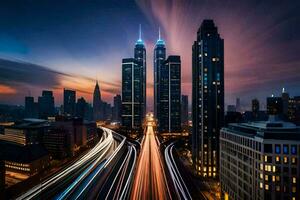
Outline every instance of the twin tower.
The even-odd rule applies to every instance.
[[[160,30],[159,31],[159,36],[154,49],[153,63],[154,73],[154,114],[158,121],[158,127],[160,132],[176,132],[180,131],[181,125],[181,119],[180,115],[181,109],[181,63],[180,56],[171,55],[166,58],[166,46],[164,40],[161,39]],[[141,28],[140,26],[139,35],[139,39],[136,41],[134,51],[134,58],[126,58],[122,60],[122,126],[123,126],[129,129],[138,129],[142,127],[142,123],[146,113],[147,76],[146,69],[146,50],[145,45],[141,37]]]

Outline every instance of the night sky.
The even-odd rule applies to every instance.
[[[283,86],[291,95],[300,95],[300,0],[281,1],[273,0],[256,1],[210,0],[143,0],[139,1],[119,0],[99,1],[51,0],[53,1],[26,0],[0,2],[0,103],[11,104],[24,104],[24,96],[30,94],[37,98],[43,89],[50,89],[54,91],[57,105],[61,104],[63,87],[78,90],[77,97],[84,96],[90,103],[96,78],[98,79],[104,100],[110,102],[115,94],[121,92],[121,60],[125,57],[132,57],[135,42],[138,38],[138,26],[142,24],[142,38],[146,45],[147,53],[148,95],[149,109],[152,109],[153,97],[153,48],[158,36],[158,27],[161,27],[163,38],[166,42],[167,54],[176,54],[181,56],[182,64],[182,93],[190,95],[191,100],[191,46],[196,37],[196,33],[203,19],[209,18],[214,20],[225,43],[225,104],[235,103],[235,98],[240,96],[242,104],[249,105],[252,98],[258,98],[264,103],[265,97],[272,94],[279,95]]]

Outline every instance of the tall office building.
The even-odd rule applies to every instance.
[[[142,104],[143,93],[142,88],[142,72],[141,68],[136,59],[132,58],[127,58],[122,60],[122,125],[129,129],[133,129],[140,128],[142,124],[142,115],[143,111]]]
[[[224,121],[224,41],[220,36],[217,28],[212,20],[204,20],[197,33],[197,40],[194,42],[192,50],[193,54],[192,65],[193,86],[192,95],[192,99],[193,111],[192,109],[193,121],[192,148],[193,165],[197,174],[206,177],[217,177],[219,169],[219,139],[220,129],[223,125]]]
[[[48,91],[44,90],[43,92],[42,90],[42,96],[38,97],[38,103],[39,117],[42,118],[47,118],[51,116],[51,117],[55,115],[54,98],[53,93],[52,91]]]
[[[34,97],[28,96],[26,97],[25,98],[25,118],[37,118],[38,116],[38,106],[36,102],[34,102]]]
[[[160,94],[159,90],[160,70],[160,66],[165,62],[166,56],[166,51],[165,44],[164,40],[161,39],[160,28],[159,31],[159,37],[156,43],[154,51],[154,116],[157,118],[159,115],[159,92]]]
[[[140,24],[139,34],[139,38],[135,44],[134,53],[134,57],[141,68],[142,74],[141,78],[142,88],[142,95],[141,99],[142,99],[141,103],[142,109],[142,118],[144,118],[146,113],[146,51],[144,43],[142,39],[141,25]]]
[[[184,125],[188,125],[188,95],[182,95],[181,100],[181,123]]]
[[[118,93],[114,98],[113,113],[113,120],[120,122],[121,121],[121,117],[122,101],[121,97]]]
[[[93,118],[95,121],[99,120],[103,120],[103,108],[102,104],[100,88],[97,80],[94,90],[93,97]]]
[[[180,56],[169,56],[165,62],[160,66],[160,75],[159,88],[160,86],[159,95],[159,115],[157,116],[158,122],[159,132],[176,132],[180,131],[181,127],[181,115],[180,117],[181,109],[181,63]]]
[[[63,106],[64,110],[64,115],[70,116],[74,116],[76,111],[76,91],[72,90],[64,89],[64,98],[63,100],[64,104],[63,102],[64,108]]]

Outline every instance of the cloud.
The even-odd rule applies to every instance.
[[[95,84],[96,80],[88,77],[75,74],[69,74],[50,69],[44,66],[16,60],[10,60],[0,59],[0,96],[2,100],[6,103],[10,102],[10,103],[14,100],[19,103],[22,103],[25,95],[28,95],[29,91],[32,95],[36,96],[40,95],[41,91],[45,89],[53,89],[57,102],[62,102],[62,94],[63,88],[73,89],[77,91],[77,96],[83,96],[91,101],[91,98]],[[113,95],[120,92],[120,82],[115,83],[107,81],[103,81],[99,80],[99,82],[103,96],[106,101],[110,101]]]
[[[225,78],[226,102],[234,102],[235,98],[246,93],[249,98],[256,96],[258,89],[264,90],[265,96],[275,87],[281,88],[283,84],[293,87],[300,84],[300,78],[297,71],[300,71],[300,62],[298,53],[300,50],[300,27],[295,25],[300,23],[300,15],[298,11],[300,7],[300,1],[291,1],[288,4],[278,0],[254,1],[239,1],[193,0],[186,1],[178,0],[135,0],[145,15],[154,26],[160,25],[163,30],[168,54],[180,54],[182,62],[182,74],[183,92],[187,93],[191,96],[191,84],[192,80],[191,73],[191,65],[192,44],[196,37],[197,31],[203,19],[209,18],[213,19],[225,44]]]

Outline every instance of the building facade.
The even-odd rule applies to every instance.
[[[192,91],[192,103],[193,107],[192,114],[193,123],[192,144],[192,153],[194,169],[197,174],[206,177],[217,177],[219,169],[219,132],[224,122],[224,41],[220,36],[217,28],[212,20],[204,20],[197,33],[197,40],[194,42],[192,50],[192,82],[193,86]]]
[[[162,66],[166,59],[166,49],[164,40],[162,40],[160,34],[160,29],[159,31],[159,37],[156,43],[154,51],[154,64],[153,62],[154,70],[154,116],[157,118],[159,115],[159,101],[160,95],[159,97],[160,92],[159,90],[160,88],[160,84],[159,86],[160,80],[160,71],[161,64]]]
[[[179,132],[181,129],[181,63],[180,56],[169,56],[165,62],[160,66],[159,95],[159,105],[160,105],[158,110],[159,114],[157,117],[158,121],[158,128],[160,132]]]
[[[135,44],[134,53],[134,57],[136,60],[141,69],[142,77],[141,75],[142,95],[141,99],[142,113],[142,118],[144,118],[146,114],[146,87],[146,70],[147,72],[146,63],[146,49],[144,43],[142,39],[141,26],[140,27],[139,34],[139,38]]]
[[[38,118],[38,105],[35,101],[34,103],[34,97],[28,96],[26,96],[25,99],[25,112],[24,114],[25,118]]]
[[[123,126],[129,129],[134,129],[142,127],[142,117],[143,112],[142,101],[143,96],[142,85],[142,71],[136,59],[132,58],[127,58],[122,60],[122,126]]]
[[[291,199],[293,200],[300,199],[299,184],[300,155],[299,151],[300,147],[300,129],[291,123],[270,120],[265,122],[256,122],[236,124],[231,124],[226,128],[222,128],[220,138],[220,178],[221,188],[224,199],[246,200],[247,199],[263,200],[278,199]]]

